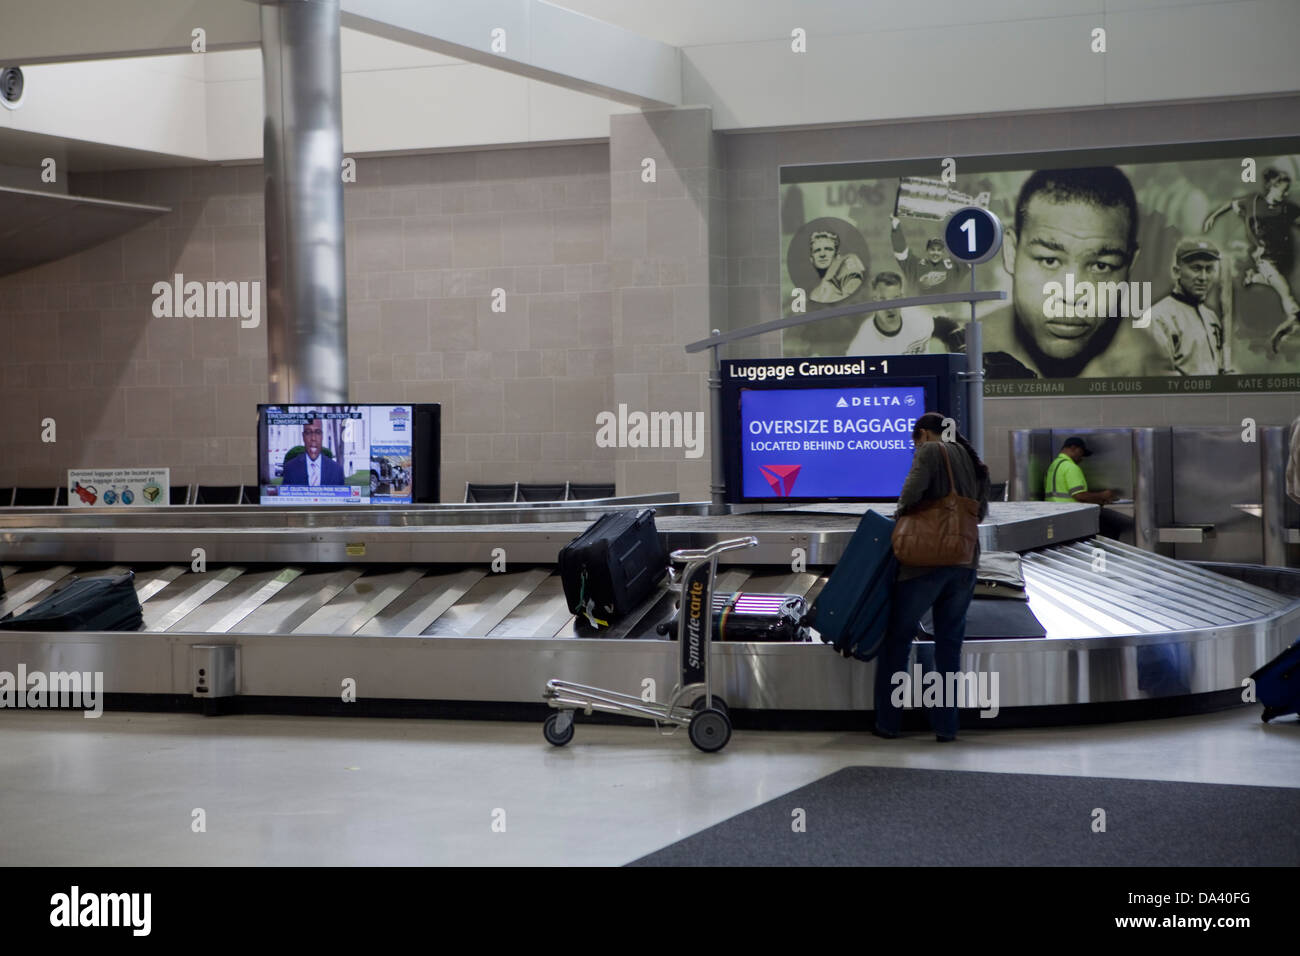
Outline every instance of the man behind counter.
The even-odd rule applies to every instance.
[[[1059,502],[1076,502],[1103,505],[1099,518],[1099,533],[1117,540],[1132,528],[1132,522],[1124,516],[1108,510],[1103,506],[1117,500],[1118,494],[1110,488],[1095,492],[1088,491],[1086,478],[1078,462],[1092,454],[1081,437],[1073,436],[1065,441],[1059,454],[1049,467],[1045,483],[1045,500]]]
[[[1045,485],[1045,501],[1090,503],[1102,505],[1115,501],[1117,497],[1115,491],[1107,489],[1097,492],[1088,492],[1086,479],[1078,462],[1092,454],[1081,437],[1070,437],[1063,444],[1061,451],[1048,469]]]

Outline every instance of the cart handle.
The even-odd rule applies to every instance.
[[[670,555],[672,560],[685,562],[710,559],[716,555],[726,551],[744,548],[752,548],[758,546],[759,542],[757,538],[753,536],[722,541],[703,549],[681,549],[672,551]]]

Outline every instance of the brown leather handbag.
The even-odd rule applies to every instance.
[[[968,565],[974,560],[977,545],[980,503],[976,500],[958,495],[948,449],[941,441],[940,446],[945,458],[951,490],[945,498],[928,500],[918,504],[916,512],[899,517],[892,534],[893,551],[901,565],[913,567],[935,567]]]

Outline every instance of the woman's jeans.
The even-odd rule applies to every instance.
[[[935,637],[932,661],[928,649],[917,648],[924,674],[937,670],[943,679],[941,686],[945,689],[952,684],[944,675],[958,672],[967,613],[976,583],[976,570],[964,567],[940,567],[918,577],[896,582],[889,626],[877,658],[874,691],[876,729],[884,733],[899,733],[902,711],[891,702],[897,685],[892,678],[896,673],[907,672],[911,646],[925,611],[932,606]],[[954,737],[958,729],[958,712],[955,706],[925,708],[936,736]],[[919,699],[920,689],[912,689],[913,680],[909,679],[907,701]]]

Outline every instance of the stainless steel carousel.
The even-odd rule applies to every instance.
[[[600,514],[614,508],[652,506],[667,548],[699,548],[742,535],[755,535],[760,546],[723,556],[715,591],[793,592],[814,601],[867,505],[797,506],[711,516],[707,504],[649,497],[582,502],[324,509],[192,506],[117,514],[49,509],[5,509],[0,515],[1,615],[29,607],[74,575],[132,568],[146,623],[138,633],[0,632],[0,671],[102,671],[109,701],[224,700],[248,708],[338,701],[348,680],[359,702],[425,702],[426,712],[455,714],[471,704],[540,705],[542,688],[553,677],[639,694],[649,677],[667,692],[676,676],[676,646],[656,629],[674,615],[676,595],[667,585],[610,630],[595,634],[573,619],[555,569],[558,550]],[[1300,573],[1246,565],[1206,566],[1175,560],[1097,536],[1097,508],[1091,505],[997,502],[980,530],[984,549],[1021,552],[1030,608],[1047,631],[1046,638],[966,641],[963,669],[998,673],[1002,712],[1039,713],[1140,701],[1175,703],[1216,695],[1222,707],[1247,676],[1292,641],[1300,626]],[[815,640],[804,644],[717,642],[712,652],[715,688],[735,711],[845,715],[870,709],[874,665],[847,661]]]

